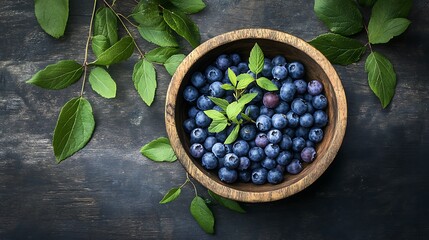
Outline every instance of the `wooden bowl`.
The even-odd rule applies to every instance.
[[[205,42],[195,49],[188,55],[177,69],[168,88],[166,99],[165,119],[167,132],[172,146],[179,160],[190,175],[204,186],[217,194],[227,198],[243,202],[267,202],[281,199],[299,192],[314,182],[327,168],[334,159],[341,145],[345,133],[347,117],[347,108],[344,90],[338,75],[328,60],[317,50],[303,40],[283,32],[266,29],[244,29],[226,33],[213,38]],[[327,111],[329,118],[329,123],[324,129],[324,138],[322,142],[316,145],[317,155],[313,162],[305,165],[301,173],[294,175],[287,174],[283,182],[276,185],[267,184],[261,185],[255,185],[251,183],[241,183],[227,184],[220,181],[217,175],[217,171],[209,171],[203,168],[200,162],[192,157],[189,152],[189,139],[182,126],[183,121],[187,118],[187,105],[182,96],[183,89],[190,83],[190,78],[193,72],[202,70],[213,62],[219,54],[239,53],[243,59],[248,59],[250,51],[255,43],[259,44],[266,56],[271,58],[278,54],[284,55],[289,62],[295,60],[302,62],[306,69],[306,80],[318,79],[323,83],[325,95],[329,101]]]

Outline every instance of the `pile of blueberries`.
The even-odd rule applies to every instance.
[[[245,108],[244,113],[254,121],[245,123],[241,126],[237,140],[231,144],[223,144],[234,127],[233,125],[218,133],[212,133],[207,130],[212,120],[203,112],[210,109],[223,110],[210,100],[209,96],[226,99],[230,103],[235,100],[232,91],[224,90],[221,86],[225,83],[230,84],[227,72],[228,67],[237,75],[244,73],[256,75],[249,71],[248,63],[241,60],[240,55],[234,53],[219,55],[214,63],[202,71],[193,73],[190,84],[184,88],[183,97],[189,103],[188,117],[183,123],[184,130],[190,135],[190,154],[195,158],[201,161],[202,166],[209,170],[216,170],[221,181],[231,183],[238,181],[243,182],[251,182],[258,185],[266,183],[277,184],[282,182],[286,173],[297,174],[303,170],[303,163],[311,163],[315,158],[316,154],[315,145],[323,140],[323,128],[328,122],[328,116],[325,110],[328,104],[327,99],[323,93],[323,86],[319,80],[304,81],[305,69],[302,63],[296,61],[288,63],[284,56],[278,55],[271,59],[265,58],[263,70],[257,77],[263,76],[269,79],[278,87],[278,91],[271,92],[264,90],[255,84],[250,85],[245,91],[258,94]]]

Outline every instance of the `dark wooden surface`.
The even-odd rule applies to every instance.
[[[87,84],[85,95],[92,103],[97,124],[92,140],[83,150],[59,165],[55,163],[51,145],[52,133],[60,107],[80,92],[80,83],[62,91],[48,91],[23,83],[38,70],[61,59],[75,59],[82,62],[91,8],[91,1],[71,1],[71,12],[65,37],[58,41],[48,36],[38,26],[33,13],[33,1],[2,0],[0,8],[0,239],[273,239],[429,239],[428,209],[429,193],[429,82],[428,77],[429,7],[427,1],[415,1],[410,16],[412,24],[404,35],[393,40],[387,46],[374,46],[392,61],[397,72],[398,84],[393,102],[383,111],[378,100],[369,89],[363,61],[346,67],[335,66],[343,82],[348,100],[348,126],[343,144],[334,162],[316,182],[301,193],[280,201],[262,204],[243,204],[249,213],[242,215],[216,206],[212,208],[216,218],[216,236],[206,235],[196,224],[188,210],[194,192],[187,186],[177,201],[167,205],[157,204],[169,187],[180,185],[185,179],[185,173],[179,162],[162,164],[151,162],[140,155],[139,148],[154,138],[165,136],[164,113],[165,95],[170,78],[162,68],[158,70],[159,78],[156,99],[152,107],[145,106],[134,89],[131,80],[132,67],[138,57],[111,67],[111,73],[118,85],[117,99],[109,100],[96,96]],[[307,40],[327,31],[314,14],[311,1],[302,0],[292,1],[239,1],[210,0],[203,12],[192,17],[199,26],[203,40],[231,30],[250,27],[265,27],[288,32]],[[134,1],[118,1],[125,11]],[[150,45],[140,42],[143,49],[150,49]],[[199,187],[200,194],[207,196],[204,189]]]

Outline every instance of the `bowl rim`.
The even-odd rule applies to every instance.
[[[178,67],[170,83],[167,91],[165,107],[165,121],[168,138],[181,164],[190,175],[208,189],[221,196],[231,199],[244,202],[268,202],[282,199],[292,195],[301,191],[318,179],[333,161],[342,143],[345,133],[347,122],[347,106],[345,94],[340,78],[330,62],[326,58],[322,53],[302,39],[285,32],[263,28],[248,28],[231,31],[221,34],[210,39],[201,44],[190,53],[182,62]],[[175,104],[180,86],[179,82],[183,79],[190,68],[198,61],[199,57],[216,48],[226,44],[245,39],[264,39],[279,42],[290,45],[303,52],[315,61],[327,75],[334,90],[337,101],[337,105],[341,105],[341,111],[337,111],[335,122],[337,128],[332,137],[332,143],[329,147],[330,156],[324,157],[325,161],[321,162],[319,167],[316,171],[312,171],[297,181],[285,187],[267,191],[248,192],[226,186],[214,181],[197,167],[194,164],[181,143],[177,126],[175,126],[175,121],[176,115]]]

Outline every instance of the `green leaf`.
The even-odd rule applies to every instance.
[[[210,118],[214,120],[227,120],[225,116],[220,112],[216,110],[205,110],[204,113]]]
[[[63,60],[53,64],[49,65],[44,69],[38,72],[30,79],[26,82],[47,89],[51,89],[56,90],[65,88],[69,86],[79,80],[83,72],[83,66],[75,61],[71,60]]]
[[[197,196],[192,200],[190,207],[190,211],[192,215],[199,225],[206,233],[213,234],[214,232],[214,222],[215,220],[213,215],[211,211],[207,206],[205,202],[201,197]]]
[[[169,47],[167,46],[175,47],[179,46],[173,32],[164,21],[162,21],[157,24],[152,26],[140,26],[139,25],[138,30],[141,36],[146,40],[157,45],[164,47]]]
[[[262,71],[264,64],[264,55],[262,51],[262,50],[256,42],[250,53],[249,62],[249,69],[254,73],[257,75],[258,74]]]
[[[134,9],[132,15],[131,15],[136,22],[140,24],[140,26],[156,26],[163,22],[163,18],[160,11],[158,1],[154,0],[141,0]]]
[[[378,0],[358,0],[358,1],[360,5],[370,7],[374,5],[374,3]]]
[[[384,109],[388,105],[393,97],[395,92],[396,82],[396,74],[390,61],[382,55],[376,52],[373,52],[367,57],[365,65],[365,70],[368,74],[368,79],[369,85],[371,89],[380,100],[380,101]]]
[[[91,105],[87,100],[82,97],[78,97],[72,99],[64,105],[60,112],[54,132],[53,141],[53,148],[57,163],[59,163],[75,153],[85,146],[90,139],[94,130],[95,124]]]
[[[362,55],[366,51],[366,47],[360,42],[354,39],[342,36],[338,34],[330,33],[320,35],[309,42],[313,46],[321,52],[328,58],[331,63],[336,64],[347,65],[359,61]]]
[[[229,68],[228,68],[227,72],[230,83],[231,81],[232,86],[237,86],[237,77],[235,73]]]
[[[144,102],[149,106],[151,105],[154,99],[157,86],[156,76],[156,72],[153,64],[146,60],[143,59],[136,63],[134,67],[132,79],[135,87]]]
[[[181,188],[171,188],[159,203],[161,204],[165,204],[173,201],[179,197],[181,192]]]
[[[247,73],[243,74],[240,74],[237,78],[238,82],[237,89],[244,89],[251,83],[255,81],[254,77],[249,74],[245,74]]]
[[[201,0],[185,0],[187,1],[179,0],[170,0],[171,3],[176,7],[182,11],[186,13],[191,14],[199,12],[205,8],[206,7],[205,3]]]
[[[132,38],[128,36],[127,36],[125,37],[124,37],[109,48],[100,54],[98,57],[92,64],[99,65],[111,65],[125,60],[129,58],[132,54],[134,50],[134,42]]]
[[[244,106],[243,104],[239,104],[239,102],[235,101],[231,103],[230,103],[226,109],[226,113],[229,119],[231,120],[236,119],[237,115],[243,110]]]
[[[317,16],[332,32],[347,36],[352,35],[359,32],[363,29],[363,19],[360,11],[355,1],[351,0],[344,0],[340,1],[336,0],[315,0],[314,9]]]
[[[214,199],[221,205],[233,211],[241,213],[246,213],[246,211],[242,208],[238,202],[222,197],[209,190],[208,191],[209,195]]]
[[[106,70],[100,67],[95,67],[95,68],[91,70],[89,77],[89,81],[93,90],[103,97],[108,98],[114,98],[116,95],[116,84],[109,74]]]
[[[264,77],[261,77],[257,79],[256,82],[258,86],[268,91],[277,91],[278,89],[278,87],[272,82],[268,79]]]
[[[183,13],[178,11],[174,11],[174,12],[164,8],[163,11],[163,16],[166,23],[179,35],[186,39],[190,44],[194,48],[198,46],[200,42],[200,35],[198,27],[190,18]]]
[[[222,84],[221,87],[222,89],[227,90],[235,90],[234,86],[233,86],[230,84]]]
[[[177,68],[180,64],[185,58],[186,56],[183,54],[176,54],[174,55],[173,55],[165,61],[164,66],[167,71],[170,75],[173,75],[175,72]]]
[[[145,59],[151,62],[164,63],[165,63],[165,61],[173,55],[178,54],[180,51],[180,49],[172,47],[158,47],[160,48],[156,48],[150,51],[145,54]]]
[[[244,106],[245,105],[253,100],[258,94],[256,93],[245,93],[247,94],[243,94],[238,100],[238,103]]]
[[[161,137],[148,143],[142,147],[140,151],[142,155],[143,155],[149,159],[158,162],[173,162],[177,160],[177,158],[172,148],[168,139],[169,138],[163,137]]]
[[[101,35],[105,36],[108,40],[109,42],[109,46],[111,46],[117,42],[118,41],[117,24],[117,20],[116,16],[113,11],[109,8],[105,7],[102,7],[97,10],[94,21],[94,36]]]
[[[237,124],[232,131],[228,136],[224,143],[225,144],[230,144],[232,143],[237,139],[240,128],[240,126],[241,125]]]
[[[35,15],[38,22],[44,31],[53,37],[58,38],[64,35],[65,29],[67,24],[69,13],[69,0],[34,0],[35,8]]]
[[[245,120],[249,122],[254,122],[249,116],[243,113],[241,113],[241,117]]]
[[[213,120],[208,128],[208,131],[212,133],[217,133],[222,131],[227,127],[228,123],[226,117],[225,119],[219,120]]]
[[[109,40],[103,35],[97,35],[92,38],[92,49],[96,57],[100,56],[99,55],[110,47]]]
[[[404,32],[410,23],[407,19],[405,19],[408,15],[412,5],[412,0],[378,0],[373,6],[371,15],[368,27],[368,35],[370,43],[374,44],[381,43],[385,43],[395,36],[399,35]]]
[[[226,109],[229,104],[229,102],[227,100],[220,98],[213,97],[209,96],[209,99],[225,111],[226,111]]]

